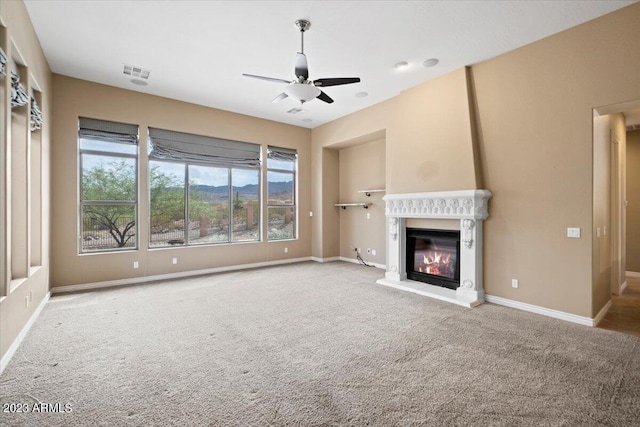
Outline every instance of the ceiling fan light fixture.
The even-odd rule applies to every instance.
[[[307,102],[316,98],[320,94],[321,90],[313,85],[309,84],[293,83],[288,86],[284,89],[284,93],[289,97],[301,103]]]

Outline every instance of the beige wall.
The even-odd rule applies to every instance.
[[[471,67],[469,75],[460,70],[412,89],[382,104],[314,129],[312,135],[314,150],[384,129],[386,133],[386,187],[393,193],[477,188],[481,184],[493,193],[489,206],[490,215],[484,227],[484,285],[487,294],[587,317],[596,316],[605,301],[594,297],[593,272],[593,173],[592,108],[640,98],[640,45],[634,41],[640,39],[640,4],[634,4],[613,13]],[[583,233],[580,239],[567,238],[567,227],[579,227]],[[325,200],[314,193],[313,204],[321,206]],[[519,279],[519,289],[511,288],[511,279]]]
[[[626,270],[631,272],[640,273],[640,130],[627,132],[626,169],[626,197],[628,204],[626,211]]]
[[[56,124],[53,136],[53,170],[52,242],[55,249],[52,255],[51,282],[53,287],[133,278],[147,276],[304,257],[311,255],[311,233],[309,212],[311,204],[311,160],[310,131],[306,129],[172,100],[97,84],[62,76],[54,75],[54,119]],[[299,158],[299,239],[286,241],[242,243],[179,248],[147,249],[148,231],[142,220],[139,229],[139,250],[102,254],[78,254],[78,225],[77,125],[79,116],[136,124],[141,127],[139,218],[148,218],[147,183],[146,127],[153,127],[262,144],[264,150],[271,145],[298,149]],[[133,269],[133,261],[139,261],[139,269]],[[266,209],[266,197],[262,195],[263,209]],[[178,257],[178,265],[172,264],[172,257]],[[265,225],[262,238],[266,238]]]
[[[460,69],[437,79],[408,90],[399,95],[394,106],[392,128],[387,151],[387,174],[388,192],[393,194],[432,191],[476,189],[476,178],[467,79],[467,69]]]
[[[339,150],[339,203],[373,203],[366,209],[359,207],[349,207],[345,209],[333,208],[339,211],[339,222],[340,256],[351,259],[357,259],[353,248],[361,248],[361,258],[367,262],[386,265],[385,219],[385,207],[382,198],[385,193],[370,193],[369,197],[357,191],[372,189],[385,189],[385,139],[346,148]],[[367,253],[367,249],[375,250],[377,254]]]
[[[27,127],[30,106],[21,107],[12,112],[10,106],[10,77],[0,78],[0,172],[0,273],[0,356],[6,361],[7,352],[49,291],[49,226],[48,222],[50,201],[49,187],[50,183],[50,131],[52,127],[51,74],[23,2],[3,2],[0,11],[0,44],[10,60],[20,65],[21,81],[27,92],[38,97],[45,123],[42,129],[31,133]]]

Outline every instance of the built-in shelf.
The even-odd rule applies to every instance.
[[[363,207],[364,209],[368,209],[369,206],[373,204],[370,203],[337,203],[339,204],[334,204],[334,206],[339,207],[343,208],[341,209],[345,209],[348,207]]]
[[[368,197],[370,197],[372,193],[377,193],[386,192],[386,189],[372,189],[370,190],[360,190],[356,191],[359,193],[363,193]]]

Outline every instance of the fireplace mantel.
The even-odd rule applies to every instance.
[[[489,190],[463,190],[458,191],[394,194],[389,194],[383,197],[386,204],[385,213],[388,219],[387,248],[387,269],[384,279],[379,280],[378,283],[468,307],[472,307],[484,302],[484,293],[482,281],[482,236],[483,222],[488,216],[488,200],[492,194]],[[407,279],[405,252],[405,238],[406,222],[408,218],[439,219],[451,219],[460,221],[461,242],[460,253],[460,288],[453,290]]]

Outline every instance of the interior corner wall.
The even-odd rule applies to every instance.
[[[0,222],[0,236],[4,250],[0,252],[5,259],[0,264],[3,277],[0,284],[4,288],[0,294],[0,356],[3,366],[11,356],[9,352],[49,293],[50,246],[49,227],[50,199],[50,162],[52,118],[52,75],[24,4],[20,1],[3,1],[0,8],[0,22],[5,29],[3,47],[8,57],[21,63],[25,76],[20,80],[31,95],[40,96],[39,105],[43,114],[44,123],[41,130],[37,131],[37,143],[30,147],[31,136],[26,128],[22,143],[11,133],[12,115],[8,98],[2,97],[0,120],[5,121],[0,139],[0,149],[3,153],[0,157],[3,161],[0,170],[0,185],[6,186],[0,193],[0,208],[4,213],[0,218],[6,219],[6,223]],[[22,231],[12,236],[11,229],[16,218],[11,219],[12,203],[11,194],[22,190],[12,179],[12,170],[23,175],[20,180],[27,183],[27,192],[40,194],[37,208],[33,208],[34,200],[23,194],[21,199],[25,203],[27,219],[20,218]],[[12,247],[19,248],[25,253],[15,255],[25,260],[26,276],[12,282],[5,282],[15,276],[11,270]],[[24,150],[26,164],[13,164],[9,155],[12,149]],[[2,82],[8,88],[9,77],[5,77]],[[23,112],[27,118],[28,106],[22,106]],[[33,254],[35,242],[40,252]],[[38,242],[29,241],[32,235]],[[35,145],[40,152],[35,152]],[[34,155],[38,162],[33,162]],[[19,238],[23,241],[14,241]]]
[[[321,232],[322,240],[322,248],[321,259],[330,259],[339,256],[339,216],[338,209],[333,205],[339,202],[338,194],[340,178],[339,171],[339,151],[332,149],[322,148],[322,208],[321,212],[323,224]]]
[[[311,133],[313,183],[312,206],[314,214],[312,221],[312,256],[318,259],[332,259],[340,256],[340,218],[339,209],[333,205],[340,201],[339,188],[339,149],[350,146],[370,142],[384,138],[388,123],[392,115],[392,106],[395,101],[391,99],[380,103],[313,129]]]
[[[612,161],[611,168],[611,225],[607,234],[611,235],[611,292],[617,294],[621,292],[625,277],[625,240],[626,240],[624,207],[625,191],[626,147],[626,139],[625,116],[621,113],[609,114],[610,122],[611,148]],[[600,238],[606,237],[601,229]],[[598,234],[596,229],[596,239]]]
[[[485,262],[485,291],[489,294],[591,318],[602,308],[592,302],[592,278],[591,274],[593,229],[592,188],[593,161],[592,108],[640,98],[640,87],[637,71],[640,67],[640,25],[640,2],[625,8],[474,66],[473,75],[477,99],[485,184],[493,193],[484,232]],[[581,238],[567,238],[567,227],[578,227],[582,230]],[[510,281],[519,278],[519,289],[511,288]]]
[[[593,282],[592,293],[593,308],[604,305],[610,298],[612,287],[612,268],[611,245],[612,228],[611,215],[611,189],[612,167],[611,118],[608,114],[594,117],[593,122],[593,171],[593,228],[602,232],[592,233],[592,243],[593,247],[592,258],[592,278]]]
[[[372,203],[367,209],[360,207],[348,207],[344,209],[339,209],[339,223],[340,257],[355,260],[356,256],[354,248],[361,248],[360,256],[364,261],[381,265],[386,265],[385,214],[384,193],[376,192],[367,194],[360,192],[369,189],[385,189],[385,139],[372,142],[344,148],[339,151],[339,203]]]
[[[51,228],[55,250],[52,254],[51,282],[53,287],[119,280],[134,280],[141,277],[177,273],[309,257],[311,253],[311,222],[308,213],[311,209],[311,154],[310,133],[308,129],[256,118],[62,76],[54,74],[54,115],[55,125],[53,137],[55,148],[52,161],[53,197]],[[296,149],[298,153],[298,222],[299,236],[296,240],[267,241],[264,220],[262,230],[263,241],[225,244],[149,249],[144,227],[147,221],[141,221],[139,250],[93,254],[78,254],[78,154],[77,139],[78,117],[87,117],[140,125],[140,181],[139,214],[141,218],[148,218],[148,199],[145,195],[147,176],[147,128],[151,127],[262,144],[263,151],[270,145]],[[262,192],[262,211],[266,212],[266,195]],[[138,269],[132,268],[135,261],[140,265]],[[178,264],[171,263],[174,257],[178,259]]]
[[[626,271],[632,272],[640,274],[640,130],[626,132],[626,182],[627,186],[626,191],[626,199],[628,203],[626,210]]]

